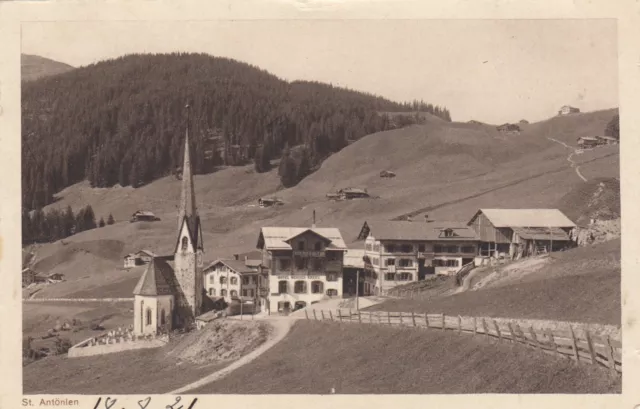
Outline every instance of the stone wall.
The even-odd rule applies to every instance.
[[[125,351],[129,350],[160,347],[164,345],[169,341],[167,335],[157,336],[137,336],[133,335],[133,329],[130,327],[125,329],[120,328],[83,341],[70,348],[68,352],[68,358],[77,357],[98,355]]]

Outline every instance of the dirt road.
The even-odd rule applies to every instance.
[[[574,162],[572,158],[578,151],[578,149],[572,147],[561,141],[557,140],[553,138],[547,137],[547,139],[560,144],[566,147],[567,148],[572,150],[572,152],[568,155],[567,160],[569,162],[571,167],[575,169],[576,174],[584,181],[586,182],[587,180],[582,174],[580,171],[579,166]]]

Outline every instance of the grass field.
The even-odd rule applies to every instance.
[[[412,299],[392,299],[370,307],[370,310],[442,313],[454,315],[482,316],[570,321],[616,325],[621,323],[621,301],[620,239],[595,245],[552,254],[549,261],[535,271],[527,274],[517,270],[511,277],[499,277],[493,282],[479,290],[473,290],[451,295],[428,297],[419,297]],[[478,280],[486,279],[487,274],[501,275],[500,268],[486,270]]]
[[[590,365],[577,365],[569,360],[534,351],[521,345],[501,344],[483,338],[438,331],[406,329],[338,323],[297,321],[288,337],[247,366],[239,368],[223,379],[189,392],[201,394],[217,393],[270,394],[294,393],[299,394],[327,394],[332,387],[339,394],[500,393],[621,393],[620,378],[599,367]]]

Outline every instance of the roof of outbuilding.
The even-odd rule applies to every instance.
[[[419,240],[423,241],[446,240],[477,240],[478,236],[474,230],[463,223],[454,221],[431,221],[427,222],[413,221],[374,221],[366,221],[358,238],[363,240],[370,234],[379,240],[404,240],[415,241]],[[442,231],[447,229],[451,229],[455,235],[449,237],[445,237]]]
[[[571,220],[558,209],[480,209],[474,216],[469,223],[475,219],[481,211],[496,228],[505,227],[563,227],[565,228],[577,226]]]

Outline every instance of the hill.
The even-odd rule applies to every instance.
[[[32,81],[46,77],[65,73],[74,69],[75,68],[67,64],[56,61],[35,55],[21,54],[21,77],[23,81]]]
[[[304,145],[308,156],[308,169],[295,169],[294,182],[305,176],[328,156],[367,134],[395,127],[390,118],[377,112],[421,110],[446,118],[450,116],[446,109],[422,102],[398,103],[376,96],[326,84],[304,81],[287,82],[259,68],[230,59],[201,54],[131,55],[97,63],[55,76],[25,83],[22,90],[23,141],[22,166],[23,206],[36,209],[52,202],[54,193],[86,179],[94,187],[129,186],[138,187],[168,175],[179,173],[185,129],[188,124],[191,134],[192,158],[195,174],[212,173],[222,165],[243,165],[255,158],[279,159],[285,147]],[[184,104],[190,105],[188,114]]]
[[[359,324],[298,321],[287,337],[247,366],[237,369],[221,380],[189,392],[201,394],[221,393],[268,394],[327,394],[334,387],[336,394],[414,394],[437,393],[615,393],[621,390],[620,378],[592,365],[576,365],[569,360],[532,351],[519,345],[494,343],[477,337],[430,330],[403,329]]]

